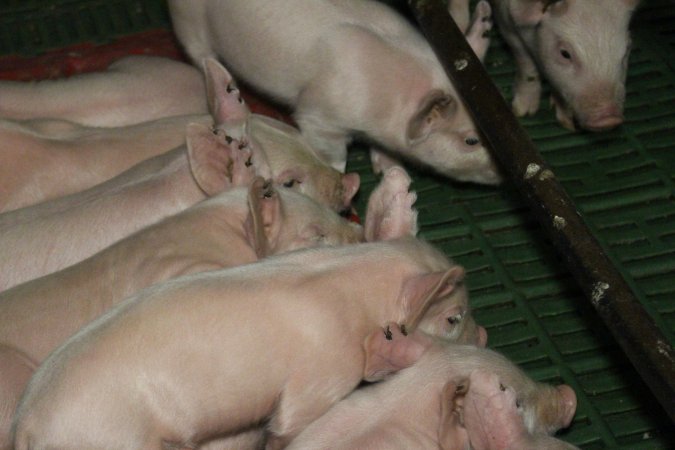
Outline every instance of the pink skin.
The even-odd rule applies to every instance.
[[[414,193],[408,192],[411,180],[402,168],[394,167],[387,170],[378,186],[374,189],[369,199],[365,222],[365,239],[370,242],[393,240],[416,235],[417,230],[417,213],[412,207],[416,197]],[[485,345],[487,338],[484,328],[478,326],[467,316],[466,291],[460,281],[464,270],[456,266],[452,271],[453,281],[449,287],[449,291],[438,295],[447,295],[446,300],[436,305],[431,305],[427,313],[428,318],[440,315],[437,319],[426,320],[421,326],[433,333],[440,333],[447,340]],[[245,433],[239,433],[232,437],[211,441],[199,448],[203,450],[246,448],[260,448],[265,438],[264,429],[255,428]],[[387,346],[378,345],[382,333],[373,333],[365,344],[367,349],[371,347],[370,354],[383,356],[370,359],[367,366],[375,366],[381,363],[383,372],[389,371],[388,354]],[[375,371],[370,371],[370,377],[379,378]],[[399,329],[392,325],[394,334]],[[448,319],[453,318],[452,325]],[[452,306],[459,306],[459,310]]]
[[[430,316],[433,304],[451,302],[458,270],[441,253],[415,238],[407,237],[387,241],[293,252],[230,270],[191,275],[146,289],[73,337],[41,365],[24,394],[16,414],[15,445],[18,450],[48,446],[74,448],[160,448],[165,443],[190,445],[242,430],[268,418],[268,448],[280,448],[338,400],[354,389],[362,378],[373,379],[380,370],[366,338],[379,327],[389,323],[404,324],[408,330],[435,328],[439,318]],[[437,334],[445,336],[472,319],[465,313],[460,323],[449,323]],[[388,261],[388,271],[381,271],[381,261]],[[257,324],[254,333],[244,324]],[[162,345],[151,345],[159,338]],[[447,305],[452,309],[465,305]],[[98,398],[93,409],[91,399]]]
[[[640,0],[563,0],[556,2],[548,2],[544,0],[493,0],[494,15],[502,34],[514,53],[517,69],[513,103],[514,112],[519,116],[533,114],[538,110],[541,91],[540,77],[544,75],[555,89],[550,101],[556,110],[556,117],[565,128],[574,130],[576,126],[593,131],[603,131],[617,126],[623,122],[623,108],[625,93],[625,80],[630,50],[629,21]]]
[[[257,173],[282,173],[274,178],[276,184],[287,185],[287,172],[302,181],[296,190],[307,194],[337,210],[345,209],[358,189],[359,179],[357,174],[343,175],[324,165],[319,165],[310,148],[298,138],[297,132],[268,125],[257,135],[257,142],[247,136],[241,143],[243,150],[228,149],[225,130],[235,132],[248,125],[249,110],[240,100],[238,90],[225,88],[232,82],[228,72],[216,63],[207,68],[207,85],[212,95],[212,115],[218,124],[215,136],[204,126],[191,125],[188,129],[187,148],[179,148],[145,161],[110,180],[84,191],[0,216],[0,250],[6,256],[0,264],[0,291],[20,283],[59,270],[92,255],[103,248],[141,228],[189,206],[228,187],[233,180],[228,181],[224,170],[233,159],[236,164],[245,164],[253,152],[252,160]],[[275,123],[253,116],[252,122]],[[225,149],[225,153],[219,154],[217,149]],[[271,155],[285,155],[279,158]]]
[[[185,128],[191,121],[210,125],[214,122],[230,136],[253,143],[256,159],[267,163],[269,170],[262,171],[262,163],[258,168],[263,176],[272,178],[278,186],[293,184],[293,188],[337,210],[349,209],[359,185],[358,174],[342,174],[320,162],[312,149],[302,138],[297,130],[278,121],[251,113],[246,105],[238,101],[239,93],[226,70],[213,60],[205,65],[207,83],[199,71],[186,64],[154,57],[130,57],[113,64],[114,70],[74,78],[59,82],[52,86],[66,86],[68,91],[77,90],[75,97],[84,105],[96,102],[110,101],[105,109],[110,116],[128,118],[131,123],[143,118],[143,123],[124,126],[114,121],[114,129],[79,125],[62,118],[77,119],[78,104],[54,94],[55,98],[63,103],[63,115],[56,119],[37,119],[21,122],[0,120],[0,212],[12,210],[81,191],[103,182],[144,160],[185,144]],[[164,82],[181,79],[189,74],[198,79],[180,85],[185,91],[170,88],[178,107],[181,95],[198,96],[203,104],[197,111],[202,114],[155,118],[166,97],[157,98],[157,73],[165,72],[160,79]],[[44,84],[15,83],[38,97],[52,91]],[[168,113],[188,113],[195,110],[194,103],[184,100],[185,111],[171,109]],[[116,103],[129,92],[139,94],[135,102]],[[155,84],[144,92],[136,92],[148,84]],[[101,95],[92,95],[97,89],[104,89]],[[208,89],[209,103],[203,100]],[[206,113],[208,105],[214,118]],[[86,98],[91,95],[95,98],[87,102]],[[55,114],[61,110],[47,110]],[[128,67],[131,75],[123,71]],[[0,94],[4,87],[0,81]],[[236,101],[224,101],[229,97]]]
[[[361,227],[345,220],[332,211],[303,195],[287,190],[278,191],[258,177],[249,189],[239,188],[219,195],[124,239],[89,258],[68,268],[15,287],[0,294],[0,349],[7,348],[6,352],[0,351],[0,367],[29,367],[30,373],[23,370],[0,377],[0,403],[7,405],[0,417],[0,448],[7,442],[11,415],[30,374],[55,348],[85,325],[129,296],[152,284],[187,274],[236,266],[255,261],[262,257],[307,247],[355,243],[362,239]]]
[[[210,128],[203,125],[192,124],[187,127],[187,145],[143,162],[110,180],[85,191],[35,206],[6,213],[0,216],[0,252],[4,256],[0,262],[0,291],[18,284],[61,269],[84,259],[124,237],[144,227],[185,209],[209,196],[241,184],[247,184],[254,174],[254,165],[248,165],[250,149],[233,149],[222,142],[220,136],[213,134]]]
[[[250,143],[257,160],[265,161],[270,170],[260,174],[271,179],[278,185],[293,189],[329,206],[337,211],[350,209],[352,199],[358,190],[360,182],[359,175],[355,173],[343,174],[330,167],[320,160],[315,151],[300,134],[298,130],[279,121],[258,115],[252,114],[242,99],[230,73],[214,59],[207,58],[203,61],[208,97],[215,99],[232,96],[238,98],[239,102],[227,103],[212,100],[209,104],[209,108],[219,128],[224,130],[227,134]]]
[[[63,120],[48,119],[19,122],[0,119],[0,212],[13,210],[88,189],[121,173],[144,160],[185,144],[185,127],[192,122],[210,125],[212,121],[211,116],[202,114],[163,118],[141,124],[117,128],[99,128],[87,127]]]
[[[462,403],[462,409],[463,423],[469,436],[472,450],[555,450],[576,449],[577,447],[544,434],[532,434],[526,429],[517,400],[517,395],[512,387],[503,385],[497,375],[486,369],[478,369],[471,373],[468,382],[468,390]]]
[[[0,81],[0,118],[20,120],[46,118],[56,118],[92,127],[121,127],[171,116],[205,114],[207,107],[202,74],[195,68],[180,62],[165,58],[150,56],[130,56],[112,63],[106,71],[78,75],[65,79],[30,82]]]
[[[237,0],[224,3],[208,0],[187,2],[169,1],[175,32],[192,60],[197,63],[208,57],[220,57],[246,82],[295,109],[294,116],[308,143],[319,151],[322,159],[338,170],[344,171],[346,163],[346,146],[354,136],[363,136],[395,157],[420,163],[442,174],[459,180],[490,184],[499,183],[500,177],[486,150],[480,143],[475,126],[429,45],[415,28],[389,8],[377,2],[314,0],[292,0],[281,3],[270,0]],[[481,52],[488,47],[479,29],[490,24],[481,20],[470,39]],[[490,8],[483,2],[482,12]]]
[[[528,417],[528,428],[536,431],[537,443],[550,439],[542,431],[568,423],[568,418],[575,411],[566,409],[569,398],[563,396],[555,397],[560,406],[546,412],[538,407],[539,402],[549,403],[558,391],[553,387],[537,383],[529,379],[515,365],[493,351],[473,346],[450,344],[416,332],[405,336],[393,324],[386,329],[390,334],[388,339],[382,334],[372,336],[365,344],[376,358],[370,360],[380,378],[397,371],[380,383],[360,389],[332,407],[328,412],[307,427],[287,448],[295,450],[316,449],[384,448],[391,449],[465,449],[471,441],[473,448],[495,449],[502,447],[491,446],[481,447],[484,438],[500,437],[516,443],[511,434],[535,439],[525,427],[523,416]],[[499,373],[501,378],[512,381],[517,390],[510,388],[513,402],[512,408],[520,422],[509,424],[513,417],[494,417],[495,423],[485,422],[482,416],[493,413],[494,404],[487,403],[480,386],[473,384],[474,375],[482,370]],[[516,398],[522,399],[522,405],[516,413]],[[552,411],[560,415],[550,424]]]

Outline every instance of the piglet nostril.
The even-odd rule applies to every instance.
[[[478,138],[474,137],[469,137],[465,139],[465,143],[470,146],[472,146],[477,145],[480,141]]]

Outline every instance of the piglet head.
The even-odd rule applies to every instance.
[[[529,27],[534,57],[555,91],[552,100],[559,121],[568,128],[575,129],[575,122],[582,128],[594,131],[610,129],[622,123],[626,76],[631,44],[628,28],[631,16],[638,2],[634,0],[571,0],[516,2],[526,5],[513,12],[515,20],[522,26]]]
[[[270,182],[259,177],[250,185],[248,199],[249,214],[245,226],[247,235],[258,256],[262,258],[269,255],[310,247],[340,245],[360,242],[363,238],[362,227],[343,218],[333,211],[302,194],[277,188]]]
[[[425,164],[439,173],[461,181],[467,181],[485,184],[498,184],[501,180],[497,167],[486,149],[482,144],[478,133],[465,107],[455,93],[444,92],[440,90],[433,90],[424,97],[417,111],[409,121],[406,132],[407,143],[409,148],[406,156]]]
[[[462,403],[462,410],[463,422],[468,432],[472,448],[476,450],[487,450],[493,448],[522,448],[527,432],[519,409],[515,391],[509,386],[502,384],[496,374],[484,369],[473,370],[466,382],[467,391]]]
[[[463,281],[465,274],[463,267],[454,265],[446,270],[414,276],[405,281],[402,294],[406,302],[409,313],[408,324],[416,327],[425,333],[458,343],[485,346],[487,339],[487,335],[484,329],[476,324],[471,314],[468,304],[468,296]]]
[[[343,174],[321,161],[315,151],[306,141],[297,129],[281,122],[265,117],[256,115],[250,122],[252,138],[257,146],[264,154],[270,170],[272,180],[277,185],[304,194],[329,207],[336,211],[350,210],[352,199],[358,190],[360,183],[360,176],[355,173]]]

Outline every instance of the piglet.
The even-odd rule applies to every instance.
[[[119,127],[177,115],[206,114],[207,106],[202,77],[198,70],[181,62],[161,57],[137,55],[125,57],[111,64],[106,71],[76,75],[66,79],[48,80],[33,82],[0,81],[0,117],[14,119],[56,118],[94,127]]]
[[[209,98],[209,109],[219,129],[231,136],[251,145],[256,160],[264,162],[261,166],[269,167],[269,172],[259,171],[260,175],[271,179],[278,185],[293,189],[311,197],[339,211],[350,209],[352,199],[358,190],[360,182],[359,174],[353,173],[342,174],[321,161],[316,152],[301,135],[297,129],[282,122],[257,114],[252,114],[242,98],[240,92],[228,70],[213,58],[207,58],[202,62],[206,78],[207,97]],[[234,97],[238,98],[238,104],[223,103],[220,99]]]
[[[15,417],[15,448],[21,450],[32,448],[160,448],[164,446],[191,447],[265,423],[268,435],[268,448],[280,448],[365,379],[375,380],[385,368],[379,366],[378,347],[369,344],[373,333],[380,335],[382,326],[396,322],[411,332],[418,328],[439,336],[463,335],[456,329],[475,325],[464,297],[453,297],[464,271],[448,261],[442,253],[411,235],[379,242],[296,251],[233,269],[194,274],[152,286],[124,302],[71,338],[42,364],[27,387]]]
[[[522,415],[522,406],[517,399],[518,393],[511,387],[502,383],[499,376],[489,369],[478,369],[471,373],[467,384],[468,390],[463,401],[462,411],[463,419],[470,441],[472,450],[573,450],[577,447],[543,433],[537,434],[530,433],[525,427]]]
[[[535,113],[539,107],[541,88],[540,75],[545,76],[553,88],[551,101],[556,110],[557,119],[566,128],[574,130],[576,124],[585,129],[599,131],[613,128],[622,123],[625,93],[625,82],[631,43],[629,32],[630,17],[640,0],[492,0],[495,18],[501,33],[513,52],[516,60],[517,70],[514,88],[513,109],[516,115],[521,116]]]
[[[465,108],[427,41],[408,21],[382,3],[353,0],[235,0],[224,2],[209,0],[171,0],[169,5],[175,32],[195,64],[208,57],[221,57],[237,76],[267,94],[295,108],[295,118],[309,144],[320,152],[322,159],[344,173],[346,162],[346,146],[353,137],[364,137],[379,150],[385,149],[394,156],[418,162],[442,174],[458,180],[494,184],[501,180],[495,165],[480,142],[479,136]],[[476,50],[481,58],[488,47],[483,32],[490,28],[489,5],[482,1],[469,41],[476,44]],[[383,170],[391,165],[391,160],[378,151],[374,155],[377,170]]]
[[[112,178],[142,161],[185,144],[185,128],[191,122],[211,125],[213,119],[207,114],[168,117],[135,125],[113,128],[97,128],[84,126],[58,119],[38,119],[27,121],[0,120],[0,213],[32,205],[85,190]]]
[[[187,127],[187,145],[145,161],[112,179],[85,191],[28,208],[16,210],[0,215],[0,291],[15,285],[64,268],[90,256],[120,239],[144,227],[185,209],[202,200],[232,187],[250,183],[255,174],[250,149],[229,143],[205,125],[192,124]]]
[[[385,358],[373,360],[373,370],[381,377],[401,367],[407,367],[382,382],[359,389],[335,405],[323,416],[310,425],[289,445],[288,449],[345,449],[362,448],[385,449],[467,449],[473,430],[462,427],[462,412],[458,410],[456,398],[466,393],[468,377],[475,371],[482,368],[499,374],[500,378],[509,381],[520,402],[520,427],[539,433],[551,433],[561,427],[568,425],[574,413],[576,401],[573,391],[565,385],[556,388],[533,381],[512,363],[494,351],[474,346],[452,344],[430,338],[418,332],[406,336],[393,323],[381,334],[373,335],[366,345],[372,355]],[[479,344],[484,345],[486,340],[481,339]]]
[[[409,191],[411,180],[403,168],[396,166],[385,171],[380,182],[372,192],[367,205],[364,229],[365,233],[364,237],[367,242],[375,242],[415,236],[417,232],[417,211],[413,208],[416,198],[416,194]],[[246,431],[223,438],[212,440],[199,447],[202,450],[249,449],[260,448],[264,443],[264,429],[260,427],[254,427]],[[459,340],[475,341],[480,330],[469,320],[461,327],[457,327],[445,338]],[[460,284],[456,288],[454,303],[466,305],[466,289]]]
[[[276,189],[269,183],[258,177],[249,188],[237,188],[213,197],[124,239],[83,261],[68,268],[14,287],[0,294],[0,350],[0,367],[15,368],[0,379],[0,402],[8,407],[0,410],[0,449],[8,438],[11,414],[30,375],[50,352],[85,325],[130,295],[152,284],[185,274],[236,266],[252,262],[266,256],[308,247],[355,243],[362,239],[361,227],[342,218],[334,212],[305,196],[286,189]]]
[[[153,120],[125,127],[103,128],[85,126],[58,119],[48,119],[19,122],[5,120],[0,122],[0,212],[23,207],[84,190],[112,178],[135,164],[185,143],[185,127],[192,122],[210,125],[245,144],[251,144],[258,171],[262,176],[272,178],[277,185],[290,187],[338,210],[349,209],[352,199],[359,187],[359,177],[356,173],[342,174],[320,162],[313,149],[302,139],[297,130],[278,121],[251,113],[226,69],[214,60],[204,62],[205,82],[199,72],[183,63],[173,62],[169,65],[160,58],[150,58],[143,66],[153,66],[148,74],[155,74],[161,68],[166,68],[170,80],[185,71],[184,65],[200,79],[200,95],[205,98],[204,113],[208,109],[210,114],[178,116]],[[127,85],[126,78],[120,78],[114,73],[98,74],[96,79],[105,79],[107,91],[123,94]],[[120,108],[120,114],[124,113],[125,105],[109,105],[109,109]],[[146,104],[140,97],[137,103]]]

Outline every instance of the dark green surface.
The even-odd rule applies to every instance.
[[[572,427],[561,437],[584,448],[664,449],[675,448],[675,429],[612,339],[509,182],[497,188],[459,184],[413,171],[422,236],[436,244],[468,270],[467,280],[477,320],[488,328],[491,346],[505,353],[537,379],[570,384],[577,392],[579,407]],[[633,47],[627,84],[626,123],[617,130],[601,134],[571,133],[558,126],[545,100],[538,115],[522,121],[534,141],[578,205],[595,234],[671,343],[675,341],[675,159],[675,2],[668,0],[646,0],[633,22]],[[35,54],[43,50],[86,41],[104,42],[114,37],[169,24],[166,8],[161,0],[75,1],[3,0],[0,6],[0,54]],[[485,65],[504,95],[509,99],[514,68],[509,52],[497,37]],[[360,172],[363,186],[357,205],[362,212],[367,195],[376,183],[365,150],[357,148],[350,153],[348,169]]]
[[[105,43],[116,37],[157,27],[168,27],[170,22],[165,3],[159,0],[0,0],[0,55],[11,54],[36,55],[43,51],[83,42]]]

